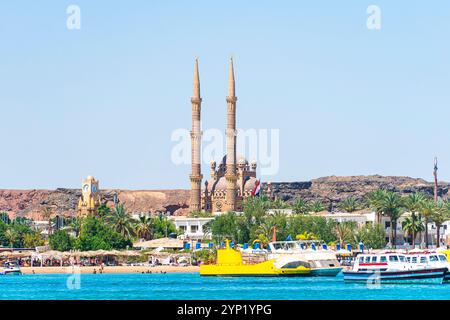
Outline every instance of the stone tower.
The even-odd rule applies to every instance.
[[[236,170],[236,104],[237,98],[235,95],[235,84],[233,63],[233,59],[231,57],[229,67],[228,96],[226,97],[227,105],[227,117],[226,140],[227,149],[226,162],[226,172],[225,176],[226,180],[226,195],[224,211],[236,211],[236,196],[237,190],[236,183],[237,179]]]
[[[97,210],[101,203],[101,200],[99,192],[99,181],[92,176],[88,176],[82,183],[82,194],[79,200],[78,205],[78,216],[85,216],[89,215],[96,214]]]
[[[200,84],[198,66],[198,59],[195,60],[193,87],[193,95],[191,99],[192,109],[192,120],[191,143],[191,163],[192,165],[190,178],[191,184],[190,207],[191,212],[201,210],[201,183],[203,177],[201,173],[201,136],[202,134],[200,129],[201,115],[201,104],[202,100],[200,94]]]

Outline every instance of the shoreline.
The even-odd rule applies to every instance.
[[[147,271],[153,273],[198,273],[200,269],[198,266],[158,266],[154,267],[144,266],[105,266],[103,270],[103,274],[120,273],[147,273]],[[78,267],[65,266],[61,267],[21,267],[22,274],[69,274],[77,272],[77,268],[81,274],[94,274],[94,268],[99,275],[100,273],[100,266],[88,266]]]

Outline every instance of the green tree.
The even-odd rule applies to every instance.
[[[68,234],[65,230],[59,230],[49,236],[49,244],[52,250],[63,251],[69,251],[73,249],[75,244],[75,238],[74,238]]]
[[[296,214],[307,214],[310,212],[310,208],[307,202],[303,199],[299,198],[300,199],[296,199],[292,206],[293,212]]]
[[[80,232],[83,221],[83,218],[81,217],[75,217],[71,219],[65,229],[71,231],[75,234],[75,237],[78,237]]]
[[[154,223],[153,218],[144,216],[145,215],[140,215],[138,220],[135,225],[135,232],[138,237],[147,240],[149,240],[153,238]]]
[[[111,215],[111,208],[107,206],[107,204],[106,203],[102,203],[97,209],[97,216],[102,219],[104,219]]]
[[[165,216],[164,215],[160,215],[158,216],[153,218],[154,234],[153,233],[154,238],[161,238],[166,237],[172,233],[176,233],[177,231],[175,224],[171,221]]]
[[[320,212],[325,210],[325,207],[322,201],[320,200],[314,200],[310,205],[311,210],[316,213]]]
[[[437,231],[437,247],[439,247],[441,243],[440,240],[440,229],[445,221],[449,220],[450,217],[449,208],[445,201],[438,201],[431,217],[432,221],[435,223]]]
[[[107,216],[106,220],[113,229],[125,237],[130,238],[134,234],[132,218],[130,216],[127,212],[123,204],[118,203],[112,212]]]
[[[11,221],[7,212],[0,212],[0,221],[6,224],[9,224]]]
[[[17,235],[13,229],[11,228],[7,228],[5,231],[4,235],[6,239],[8,244],[11,248],[14,247],[15,241],[16,243]]]
[[[428,236],[428,225],[436,209],[436,203],[431,199],[426,199],[422,204],[420,208],[420,214],[424,217],[425,231],[424,229],[425,239],[425,245],[427,249],[429,245]]]
[[[43,246],[45,243],[45,241],[40,233],[36,232],[32,232],[34,233],[28,233],[24,234],[23,241],[25,249],[26,248],[34,248],[39,246]]]
[[[406,217],[402,222],[402,229],[403,229],[405,233],[405,237],[412,236],[412,243],[415,244],[415,238],[417,234],[424,231],[424,219],[419,215],[411,215],[410,217]]]
[[[366,247],[374,249],[379,249],[384,248],[386,244],[385,237],[385,232],[383,226],[380,224],[375,223],[375,224],[370,223],[370,224],[364,226],[358,229],[356,233],[356,242],[362,242]]]
[[[357,226],[356,222],[352,221],[345,221],[336,224],[334,230],[334,232],[336,236],[339,243],[343,246],[344,246],[346,242],[349,242],[353,240],[355,232],[357,228]]]
[[[221,242],[226,239],[230,239],[232,241],[239,242],[238,234],[240,229],[238,225],[238,218],[236,212],[229,212],[216,217],[213,221],[209,222],[212,235],[213,235],[217,242]]]
[[[376,217],[376,222],[381,225],[381,218],[383,214],[383,200],[385,196],[387,191],[384,189],[378,189],[376,190],[371,192],[367,194],[367,202],[370,208],[375,211]]]
[[[411,213],[411,217],[405,225],[409,230],[412,237],[412,243],[413,249],[415,246],[415,242],[417,230],[415,224],[417,220],[416,215],[420,215],[420,209],[427,197],[426,197],[424,193],[419,192],[415,192],[407,196],[404,201],[404,205],[407,210]],[[404,230],[403,226],[402,227]]]
[[[386,191],[381,201],[381,210],[385,215],[389,217],[391,224],[390,236],[391,242],[394,248],[396,248],[397,228],[397,220],[401,217],[402,213],[401,209],[403,205],[403,202],[400,196],[394,192],[390,191]]]
[[[124,249],[132,245],[129,239],[116,231],[102,220],[93,216],[88,216],[83,221],[79,236],[76,241],[75,246],[78,249],[83,251],[94,250],[99,250]]]
[[[360,209],[361,207],[361,205],[357,199],[353,197],[348,197],[339,203],[339,208],[344,211],[350,213],[354,212]]]

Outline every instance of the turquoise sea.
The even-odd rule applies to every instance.
[[[70,275],[61,274],[45,275],[0,276],[0,299],[126,299],[165,299],[169,300],[186,299],[275,299],[283,300],[292,299],[308,300],[325,299],[387,299],[391,300],[400,299],[450,299],[450,284],[436,285],[382,285],[378,288],[370,288],[362,284],[345,284],[341,276],[329,278],[231,278],[201,277],[197,274],[192,273],[184,274],[81,274],[78,282],[71,282]]]

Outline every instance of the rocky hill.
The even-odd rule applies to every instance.
[[[366,194],[374,190],[381,188],[397,192],[404,195],[419,191],[431,195],[434,193],[434,188],[433,183],[420,179],[405,177],[384,176],[374,175],[372,176],[352,176],[340,177],[334,176],[318,178],[307,182],[279,182],[271,183],[272,194],[276,197],[288,202],[292,202],[298,197],[308,200],[321,200],[331,211],[342,200],[352,196],[359,200],[363,200]],[[450,184],[445,182],[440,182],[438,186],[438,195],[443,198],[449,197]],[[267,184],[264,189],[267,190]]]
[[[43,209],[47,207],[51,207],[54,213],[59,215],[72,216],[76,215],[76,210],[78,201],[82,190],[59,188],[55,190],[0,190],[0,211],[6,211],[12,216],[26,216],[40,221]],[[183,215],[187,214],[189,199],[189,190],[101,190],[100,193],[103,201],[112,207],[116,193],[119,200],[132,213],[144,213],[169,212],[173,215]]]
[[[309,200],[321,200],[331,209],[335,208],[338,203],[347,197],[351,196],[361,199],[369,192],[378,188],[383,188],[398,192],[404,195],[418,190],[433,195],[433,184],[424,180],[406,177],[385,177],[376,175],[374,176],[324,177],[304,182],[271,182],[271,189],[273,196],[291,202],[300,197]],[[82,190],[60,188],[55,190],[0,190],[0,211],[6,211],[12,216],[27,216],[37,220],[41,219],[41,214],[44,208],[50,206],[55,213],[68,216],[75,215],[77,203]],[[188,214],[189,190],[101,190],[102,199],[108,204],[112,206],[115,193],[121,201],[131,213],[142,213],[169,212],[173,215],[184,215]],[[439,196],[445,198],[449,197],[450,183],[440,182],[438,191]],[[267,184],[263,184],[263,190],[267,191]]]

